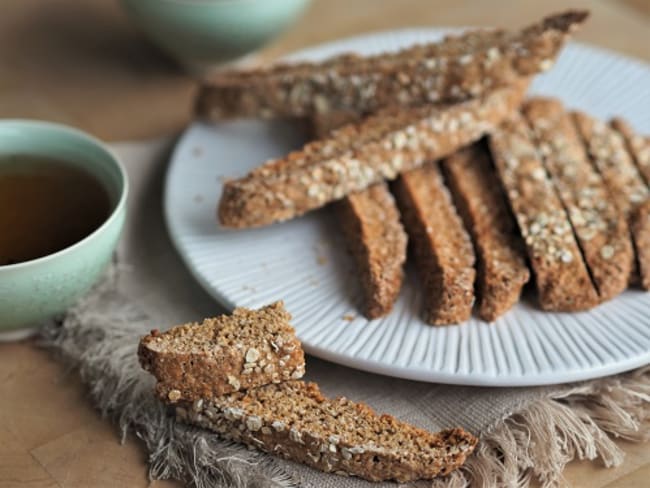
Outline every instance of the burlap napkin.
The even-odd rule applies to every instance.
[[[143,440],[149,452],[151,478],[178,478],[198,487],[219,486],[277,486],[356,487],[397,486],[391,483],[377,485],[352,478],[329,475],[220,441],[211,433],[176,423],[152,395],[153,379],[138,367],[136,355],[137,339],[151,328],[164,329],[172,325],[225,312],[193,280],[171,246],[162,217],[162,186],[171,140],[118,145],[113,146],[127,166],[131,187],[129,216],[117,261],[106,280],[70,311],[61,324],[46,327],[43,340],[79,368],[100,410],[118,422],[124,434],[131,429]],[[532,388],[487,388],[457,387],[407,381],[365,373],[307,357],[307,379],[317,381],[328,395],[342,395],[367,403],[378,410],[432,431],[460,425],[481,437],[479,446],[463,470],[435,482],[433,486],[525,486],[534,478],[547,485],[559,482],[564,465],[573,458],[598,459],[609,467],[621,462],[623,454],[611,437],[643,441],[649,435],[643,423],[650,414],[650,367],[611,378],[570,385]]]

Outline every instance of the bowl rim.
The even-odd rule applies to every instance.
[[[18,119],[0,119],[0,129],[6,126],[12,126],[25,129],[36,128],[48,130],[83,140],[97,147],[106,154],[115,168],[117,168],[121,184],[119,197],[111,212],[101,225],[78,241],[60,250],[50,254],[29,260],[7,265],[0,265],[0,274],[6,271],[13,271],[18,269],[41,264],[56,259],[65,254],[72,252],[105,231],[118,217],[124,209],[129,191],[129,184],[126,170],[122,162],[115,152],[99,139],[79,129],[64,124],[34,119]]]

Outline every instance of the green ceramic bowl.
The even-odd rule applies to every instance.
[[[124,223],[126,211],[126,199],[128,188],[126,173],[117,158],[99,141],[80,131],[60,125],[50,123],[24,120],[0,120],[0,155],[41,155],[65,161],[83,168],[94,176],[107,190],[112,206],[111,214],[100,227],[80,241],[58,252],[36,259],[15,264],[0,266],[0,339],[8,340],[20,338],[32,332],[48,318],[64,311],[92,286],[110,262]]]
[[[285,29],[303,10],[310,0],[122,0],[128,14],[149,38],[194,72],[202,72],[240,58],[258,49]]]

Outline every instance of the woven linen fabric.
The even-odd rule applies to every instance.
[[[164,330],[174,325],[226,312],[196,284],[171,245],[162,216],[162,191],[164,174],[172,140],[160,140],[143,143],[115,144],[114,148],[125,164],[130,180],[129,212],[124,234],[118,251],[120,272],[113,291],[90,298],[63,322],[62,330],[47,330],[45,342],[65,355],[78,366],[99,408],[119,421],[123,429],[134,429],[150,450],[151,477],[175,477],[199,487],[224,486],[392,487],[395,483],[370,483],[359,479],[321,473],[302,465],[223,444],[210,432],[177,424],[153,397],[153,379],[137,367],[136,349],[139,336],[154,328]],[[559,481],[564,464],[575,457],[592,459],[600,457],[607,466],[619,463],[623,454],[609,438],[611,434],[638,441],[646,436],[642,428],[650,395],[650,379],[646,371],[578,384],[528,388],[487,388],[452,386],[410,381],[362,372],[307,356],[307,379],[318,382],[325,394],[366,402],[377,410],[431,431],[460,426],[479,436],[481,443],[464,471],[434,482],[436,486],[508,486],[535,478],[547,485]],[[99,333],[99,329],[122,320],[126,325],[119,334]],[[162,426],[146,428],[155,418]],[[226,454],[233,462],[221,463]],[[129,320],[127,310],[136,310]],[[432,486],[429,481],[414,486]],[[167,437],[159,430],[170,429]],[[171,452],[179,452],[171,462]]]

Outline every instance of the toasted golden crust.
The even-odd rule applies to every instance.
[[[372,319],[388,314],[398,296],[403,280],[403,268],[406,257],[407,236],[402,226],[394,199],[385,183],[379,183],[359,193],[353,193],[338,204],[338,213],[340,222],[360,274],[365,297],[365,317]]]
[[[405,226],[412,245],[425,296],[426,318],[427,322],[433,325],[455,324],[469,319],[474,301],[474,293],[473,288],[475,276],[474,262],[475,258],[470,239],[452,203],[447,189],[444,185],[437,163],[429,163],[421,168],[404,173],[394,184],[395,193]]]
[[[588,16],[587,11],[567,11],[547,18],[520,31],[480,30],[445,38],[442,42],[416,46],[394,53],[385,53],[364,58],[353,54],[344,54],[319,63],[278,64],[269,68],[221,73],[202,86],[197,102],[197,110],[200,116],[216,119],[239,116],[286,117],[302,117],[330,111],[347,110],[363,113],[375,112],[379,108],[395,105],[414,106],[429,103],[443,103],[456,102],[482,95],[495,88],[509,85],[518,77],[534,75],[551,67],[557,55],[569,36]]]
[[[456,207],[472,237],[477,256],[477,290],[479,297],[478,315],[484,320],[492,322],[507,311],[518,301],[523,287],[530,277],[530,273],[526,264],[524,245],[508,206],[485,145],[480,143],[461,150],[442,162],[442,167]]]
[[[640,173],[644,178],[646,185],[650,185],[650,137],[635,134],[631,126],[623,118],[614,118],[610,123],[611,127],[615,130],[619,132],[624,139],[628,150]]]
[[[451,472],[460,466],[475,447],[478,439],[458,428],[433,434],[399,421],[389,415],[378,415],[369,406],[342,398],[330,400],[322,395],[316,384],[299,381],[289,381],[212,399],[201,399],[191,403],[184,403],[176,405],[176,414],[179,419],[214,431],[227,440],[233,440],[281,457],[303,463],[322,471],[357,476],[372,481],[393,480],[405,482],[431,478]]]
[[[592,165],[570,117],[558,99],[537,98],[524,103],[523,111],[533,131],[546,169],[568,215],[592,278],[602,300],[609,300],[627,288],[633,266],[634,254],[626,219],[621,219],[615,205],[609,202],[608,193],[602,178]]]
[[[447,156],[459,148],[476,140],[492,129],[519,105],[527,83],[522,81],[513,87],[496,90],[485,97],[442,108],[422,107],[411,109],[398,109],[365,119],[357,124],[351,124],[335,131],[327,138],[307,144],[304,148],[281,159],[272,161],[254,170],[242,179],[226,182],[218,210],[219,219],[224,226],[239,228],[261,226],[292,218],[366,188],[385,179],[393,179],[401,172],[415,168],[427,161]]]
[[[576,311],[591,308],[600,301],[582,257],[566,213],[547,175],[527,124],[520,114],[516,113],[488,138],[495,164],[520,230],[525,240],[527,251],[535,276],[541,307],[546,310],[559,311]]]
[[[177,326],[164,333],[154,331],[141,339],[138,351],[139,359],[143,368],[155,376],[158,381],[156,391],[163,400],[173,403],[182,400],[192,401],[200,398],[213,397],[265,384],[300,378],[304,373],[305,364],[303,351],[293,328],[289,323],[290,315],[284,308],[282,302],[277,302],[257,310],[235,309],[231,316],[226,315],[196,323]]]

